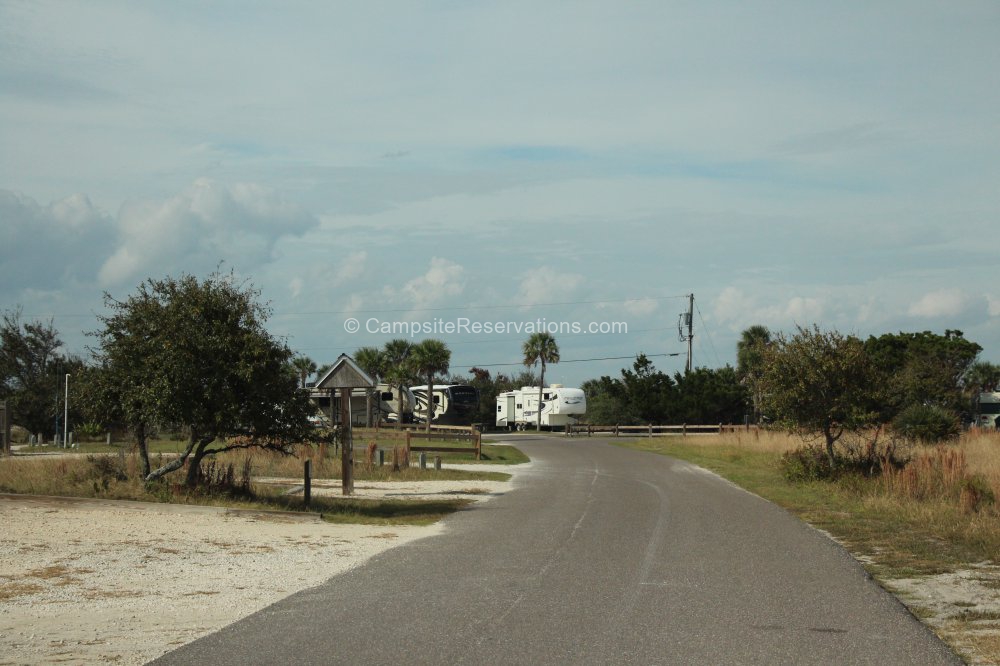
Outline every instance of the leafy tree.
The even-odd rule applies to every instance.
[[[682,423],[706,424],[711,423],[736,423],[742,421],[746,412],[748,397],[747,388],[738,379],[736,370],[728,365],[719,369],[696,368],[690,372],[675,374],[675,389],[672,393],[674,399],[672,407],[673,419]]]
[[[749,392],[753,409],[753,418],[755,423],[759,422],[761,418],[760,406],[762,399],[760,387],[760,378],[763,372],[763,350],[771,341],[771,331],[764,325],[754,325],[744,330],[737,344],[737,376]]]
[[[176,423],[186,427],[190,439],[181,455],[146,475],[146,481],[155,480],[188,464],[187,485],[196,485],[203,457],[235,449],[258,448],[288,453],[290,445],[310,438],[308,396],[298,388],[298,376],[288,371],[293,352],[266,331],[263,324],[270,312],[257,302],[259,291],[235,284],[233,277],[214,274],[203,282],[192,276],[147,281],[125,302],[111,301],[112,314],[102,318],[105,328],[97,333],[102,366],[112,379],[125,382],[120,389],[127,399],[122,411],[131,410],[135,422]]]
[[[450,363],[451,352],[442,341],[435,339],[426,339],[412,348],[410,357],[413,370],[417,374],[426,377],[427,392],[426,396],[427,400],[426,432],[429,434],[434,412],[433,378],[436,373],[447,373]]]
[[[621,369],[621,381],[628,411],[632,416],[627,422],[646,424],[651,423],[667,423],[673,416],[672,404],[675,399],[675,385],[669,375],[658,370],[645,354],[639,353],[633,364],[632,370]]]
[[[588,380],[580,385],[586,396],[587,411],[586,416],[587,422],[594,424],[632,424],[638,420],[630,408],[624,383],[605,375],[598,379]]]
[[[4,313],[0,327],[0,399],[6,400],[12,416],[12,422],[27,428],[31,433],[56,431],[55,423],[63,417],[62,401],[66,374],[77,374],[83,366],[82,360],[59,353],[62,342],[52,322],[29,321],[22,322],[20,308]],[[73,417],[79,417],[73,401],[70,406],[74,409]]]
[[[366,346],[356,350],[353,357],[358,366],[378,384],[386,371],[386,357],[383,351],[376,347]],[[372,426],[371,407],[374,395],[378,387],[367,390],[367,407],[368,413],[366,421],[368,426]],[[381,411],[377,416],[377,420],[381,421]],[[377,404],[381,404],[380,400]]]
[[[291,364],[299,375],[300,381],[300,388],[306,389],[306,381],[308,377],[317,371],[317,366],[315,362],[307,356],[297,355],[291,362]]]
[[[560,359],[558,346],[553,336],[547,332],[539,332],[531,335],[523,345],[524,366],[530,367],[540,362],[541,370],[539,388],[538,413],[536,423],[536,431],[540,431],[541,421],[542,401],[545,371],[547,363],[558,363]]]
[[[405,339],[398,338],[386,342],[383,349],[385,360],[385,377],[388,382],[397,386],[398,410],[397,421],[403,424],[403,390],[412,380],[414,375],[409,358],[413,347],[412,343]]]
[[[910,405],[936,405],[955,412],[961,412],[967,404],[963,391],[963,380],[982,348],[977,344],[965,339],[959,330],[946,330],[944,336],[929,332],[885,334],[877,338],[871,336],[864,344],[873,363],[890,377],[889,388],[883,410],[883,418],[889,420]]]
[[[799,327],[791,338],[779,333],[764,350],[764,369],[761,379],[763,407],[772,417],[805,434],[822,434],[831,466],[836,464],[835,445],[845,432],[864,428],[878,421],[877,403],[883,396],[884,377],[870,361],[863,342],[854,336],[845,336],[835,331],[824,332],[816,326],[810,329]]]

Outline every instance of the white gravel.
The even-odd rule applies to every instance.
[[[219,509],[149,504],[0,499],[0,664],[71,663],[141,664],[178,646],[219,629],[290,594],[317,585],[391,547],[442,532],[443,527],[382,527],[328,524],[315,519],[300,521],[265,514],[234,515]]]

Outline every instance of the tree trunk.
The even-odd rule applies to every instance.
[[[198,442],[189,465],[185,485],[189,488],[196,488],[200,477],[200,464],[206,454],[206,448],[215,438],[201,438]]]
[[[136,437],[142,476],[146,479],[150,474],[151,469],[148,452],[147,437],[145,424],[140,424],[135,431]]]
[[[145,478],[145,482],[150,482],[163,477],[167,474],[181,468],[194,449],[197,442],[193,429],[191,437],[187,446],[183,453],[179,456],[166,464],[148,474]]]

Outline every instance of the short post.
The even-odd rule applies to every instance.
[[[44,439],[42,433],[39,432],[36,436],[36,442],[38,446],[44,446]]]
[[[427,456],[426,452],[420,452],[418,458],[419,462],[419,466],[421,470],[426,470],[427,464]]]
[[[476,432],[475,437],[475,443],[476,461],[481,460],[481,433]]]
[[[380,468],[384,465],[385,453],[384,449],[378,448],[375,455],[377,464]]]
[[[309,507],[311,500],[311,460],[307,458],[304,462],[304,482],[303,487],[304,506]]]
[[[112,437],[110,431],[108,431],[106,435],[106,444],[109,448],[111,445]]]
[[[70,448],[75,448],[74,443],[74,434],[71,430],[68,435],[67,447]]]
[[[434,463],[435,470],[441,470],[442,466],[442,458],[439,454],[438,456],[435,456]]]
[[[592,424],[588,424],[587,431],[588,437],[592,437],[593,435],[593,426]]]
[[[686,436],[687,434],[687,424],[685,423],[686,424],[682,424],[682,436]]]
[[[650,423],[648,427],[648,437],[651,438],[653,437],[653,425]]]
[[[718,433],[721,435],[723,432],[723,426],[721,422],[719,424],[719,428]]]
[[[619,428],[618,424],[615,424],[614,429],[614,436],[618,438]]]

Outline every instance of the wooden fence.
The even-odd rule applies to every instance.
[[[354,428],[353,432],[356,439],[387,438],[400,440],[407,451],[420,452],[459,453],[474,454],[476,460],[481,460],[481,433],[473,426],[431,426],[431,432],[427,433],[424,426],[417,431],[407,423],[402,426],[394,425],[387,427],[383,424],[377,428]],[[437,445],[415,446],[412,442],[422,440],[450,440],[468,442],[473,446],[457,447],[450,447]]]
[[[744,430],[748,431],[757,430],[760,426],[752,425],[729,425],[725,424],[707,425],[682,424],[678,425],[656,425],[652,424],[627,426],[619,425],[607,425],[577,424],[567,426],[565,432],[566,436],[582,435],[593,436],[594,433],[609,433],[615,436],[648,436],[646,437],[673,435],[719,434]]]

